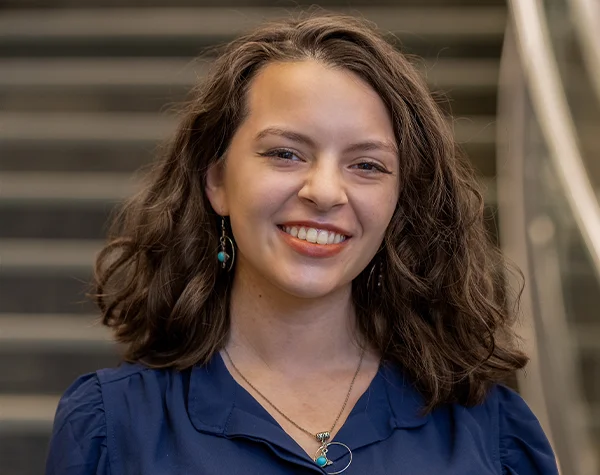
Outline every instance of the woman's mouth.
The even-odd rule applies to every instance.
[[[346,240],[348,237],[342,234],[327,230],[303,226],[286,226],[278,225],[279,229],[297,239],[309,242],[310,243],[322,245],[327,245],[338,244]]]
[[[278,225],[278,228],[284,241],[295,251],[299,254],[313,258],[327,258],[332,257],[340,253],[346,246],[350,240],[351,236],[347,236],[333,231],[305,226],[297,225],[296,226]]]

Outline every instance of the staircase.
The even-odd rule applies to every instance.
[[[283,8],[304,2],[176,0],[109,0],[0,0],[0,470],[3,475],[31,475],[43,473],[46,450],[58,397],[78,375],[118,363],[117,350],[106,330],[95,324],[96,310],[85,298],[95,253],[101,247],[110,210],[138,187],[134,171],[153,159],[157,144],[174,130],[175,120],[169,110],[204,73],[205,63],[192,60],[205,47],[221,43],[266,18],[283,15]],[[498,63],[506,17],[504,1],[382,0],[355,2],[328,0],[319,5],[362,14],[401,39],[404,50],[424,57],[420,66],[434,90],[446,92],[450,99],[442,104],[455,115],[455,131],[486,186],[490,231],[495,234],[495,109]]]

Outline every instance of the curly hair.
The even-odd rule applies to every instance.
[[[216,258],[219,242],[220,218],[212,209],[205,191],[207,169],[221,159],[238,127],[247,115],[246,93],[258,71],[273,62],[313,60],[357,74],[378,93],[389,111],[399,149],[399,199],[381,247],[371,263],[352,281],[352,296],[361,337],[380,352],[384,360],[399,365],[425,399],[424,413],[446,403],[477,404],[484,399],[490,387],[526,365],[527,357],[519,350],[511,328],[516,312],[508,310],[503,276],[508,267],[485,229],[483,199],[473,172],[456,145],[450,125],[414,65],[369,22],[354,17],[321,12],[266,23],[226,45],[212,66],[207,77],[191,91],[174,137],[147,175],[147,185],[115,215],[109,241],[97,258],[92,295],[102,311],[102,323],[113,329],[116,340],[124,344],[123,359],[153,367],[183,369],[206,362],[225,345],[230,326],[229,309],[232,273],[223,272]],[[374,290],[368,275],[375,264],[382,270],[382,286]]]

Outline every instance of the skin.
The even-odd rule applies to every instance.
[[[229,217],[237,246],[235,274],[231,297],[231,334],[227,348],[236,365],[253,384],[290,418],[312,432],[328,430],[339,412],[358,364],[361,352],[354,329],[354,312],[351,301],[351,282],[369,263],[379,248],[398,200],[398,160],[392,123],[384,103],[375,91],[355,74],[308,60],[300,62],[268,64],[253,80],[248,93],[249,115],[236,132],[222,162],[210,170],[207,177],[207,194],[215,212]],[[351,236],[336,255],[328,257],[311,257],[298,252],[287,243],[276,225],[306,220],[338,226]],[[379,356],[367,347],[362,367],[334,435],[377,372]],[[282,418],[230,368],[231,375],[259,401],[311,457],[318,446],[317,442]],[[301,134],[311,143],[265,130],[273,128]],[[350,150],[350,146],[366,142],[387,144],[387,148],[381,146]]]

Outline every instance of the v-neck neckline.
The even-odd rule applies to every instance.
[[[266,443],[281,457],[323,472],[296,441],[283,428],[256,398],[237,382],[227,367],[220,352],[216,352],[207,365],[192,368],[188,398],[188,410],[192,423],[198,430],[229,438],[243,438]],[[378,370],[367,388],[358,399],[332,441],[340,441],[353,451],[388,438],[397,427],[418,427],[426,422],[427,416],[421,418],[419,411],[422,406],[422,398],[406,381],[400,373],[386,363],[380,363]],[[333,462],[343,457],[344,453],[330,457]],[[397,409],[403,413],[397,414]]]

